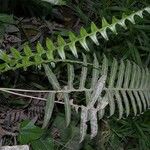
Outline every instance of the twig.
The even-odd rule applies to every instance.
[[[85,89],[87,88],[81,89],[70,89],[69,91],[69,88],[66,92],[66,90],[56,90],[58,91],[54,90],[56,91],[52,90],[31,90],[21,89],[7,88],[0,88],[0,91],[4,91],[2,90],[7,91],[14,91],[21,92],[36,93],[64,93],[69,92],[67,93],[76,92],[91,91],[93,90],[91,89]]]
[[[19,93],[10,91],[8,90],[0,89],[0,91],[1,91],[15,95],[27,98],[35,99],[43,101],[47,101],[47,99],[33,96]],[[60,101],[55,101],[55,103],[65,105],[65,103]],[[70,102],[70,106],[71,104],[74,108],[76,106],[76,104],[75,106],[71,100]],[[80,107],[79,105],[78,107]],[[53,92],[54,92],[54,91],[53,90]],[[56,92],[55,91],[55,93],[56,93]]]
[[[29,95],[19,93],[6,90],[4,90],[0,89],[0,91],[1,91],[15,95],[27,98],[35,99],[43,101],[47,101],[47,99],[38,97],[36,97]],[[64,102],[56,101],[55,102],[55,103],[64,104]]]

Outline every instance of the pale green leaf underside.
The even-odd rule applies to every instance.
[[[81,76],[80,77],[78,88],[74,88],[75,68],[76,61],[69,64],[67,63],[66,67],[68,68],[68,80],[66,83],[69,85],[60,85],[58,81],[56,76],[48,64],[46,70],[51,70],[50,74],[45,73],[49,76],[50,75],[53,80],[49,80],[53,88],[54,84],[59,85],[59,89],[54,88],[54,93],[61,92],[64,94],[64,103],[66,115],[66,121],[68,126],[71,119],[71,107],[72,105],[69,96],[72,92],[85,92],[86,98],[86,106],[78,106],[82,108],[81,115],[81,142],[84,138],[86,133],[87,125],[86,123],[89,121],[91,122],[91,137],[94,137],[97,133],[97,124],[96,124],[98,117],[101,119],[105,116],[104,115],[109,117],[113,115],[117,112],[119,119],[126,117],[130,115],[134,116],[142,114],[145,111],[150,108],[150,85],[149,87],[150,79],[150,71],[146,68],[141,68],[134,63],[129,61],[124,61],[122,60],[119,62],[114,58],[110,66],[107,59],[105,55],[103,61],[100,65],[95,55],[94,56],[92,76],[92,80],[90,81],[87,76],[90,70],[88,66],[91,64],[87,62],[87,59],[85,55],[83,55],[83,62],[80,69],[81,74],[78,73],[77,76]],[[86,88],[86,84],[90,82],[92,84],[91,88]],[[105,114],[105,109],[110,109],[109,114]],[[105,92],[102,94],[103,90]]]
[[[128,61],[118,61],[115,59],[110,63],[106,56],[104,56],[103,60],[100,64],[95,54],[93,57],[94,62],[88,62],[87,56],[83,54],[83,61],[73,61],[71,60],[66,63],[64,60],[65,65],[62,68],[67,67],[67,72],[66,85],[59,82],[59,79],[53,70],[55,69],[50,65],[43,65],[48,79],[50,83],[51,90],[47,92],[49,93],[47,100],[45,110],[45,115],[44,119],[43,128],[47,126],[50,120],[52,113],[57,93],[61,93],[63,101],[58,103],[64,104],[65,109],[66,121],[66,126],[68,126],[71,120],[71,108],[78,108],[75,110],[81,110],[81,127],[80,131],[81,135],[81,142],[84,138],[86,134],[87,128],[87,122],[90,121],[91,129],[91,137],[93,138],[97,133],[97,120],[101,119],[105,116],[109,117],[117,113],[119,119],[129,116],[136,116],[141,114],[150,108],[150,71],[146,68],[142,68],[132,62]],[[78,92],[85,92],[86,106],[74,105],[74,101],[71,97],[71,93],[76,94]],[[76,76],[80,78],[78,82],[74,85]],[[78,64],[78,71],[76,74],[76,68],[75,64]],[[92,74],[91,80],[89,80],[88,74]],[[109,113],[110,114],[106,114],[107,111],[104,110],[109,109]],[[86,85],[92,84],[88,89]],[[91,66],[93,67],[91,72]],[[79,68],[80,70],[81,73],[79,73]],[[76,85],[76,88],[73,86]]]

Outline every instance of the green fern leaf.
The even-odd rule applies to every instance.
[[[91,25],[91,29],[92,35],[91,33],[90,37],[96,45],[99,45],[98,39],[96,35],[98,30],[98,29],[94,23],[92,21]]]
[[[0,56],[1,60],[2,60],[9,64],[11,60],[9,56],[4,52],[0,50]]]
[[[38,54],[41,55],[44,53],[45,53],[45,51],[41,44],[38,42],[37,45],[36,49],[37,49]]]
[[[24,52],[26,56],[31,57],[32,55],[32,51],[28,45],[26,43],[24,47]]]
[[[11,50],[13,56],[16,60],[20,60],[22,57],[20,54],[20,53],[17,49],[13,48],[9,49]]]
[[[96,27],[96,26],[93,22],[91,25],[91,32],[89,33],[82,27],[80,31],[80,35],[79,36],[75,36],[73,33],[69,33],[69,37],[70,41],[68,42],[67,42],[60,36],[58,36],[57,46],[54,46],[53,42],[51,40],[47,39],[46,40],[46,45],[47,51],[42,49],[42,46],[40,49],[38,45],[38,49],[37,52],[32,52],[29,46],[27,45],[24,46],[24,54],[21,54],[20,52],[21,58],[21,60],[19,60],[14,57],[9,57],[11,58],[11,62],[15,62],[13,64],[9,63],[6,60],[5,62],[0,64],[0,69],[1,67],[0,73],[5,72],[9,70],[15,70],[22,67],[25,68],[32,65],[42,64],[46,62],[51,62],[54,60],[55,60],[53,52],[57,50],[58,54],[61,58],[62,59],[66,59],[65,50],[69,48],[75,57],[78,57],[77,46],[76,48],[76,43],[80,43],[85,50],[89,51],[89,48],[86,40],[87,40],[88,37],[92,39],[93,42],[97,45],[99,44],[97,36],[97,33],[100,33],[105,40],[109,40],[107,32],[109,30],[116,34],[117,32],[117,25],[119,25],[124,28],[126,29],[127,28],[126,23],[126,21],[130,21],[131,23],[135,23],[135,16],[139,16],[139,17],[143,18],[143,12],[147,12],[150,13],[150,7],[147,7],[142,10],[135,12],[128,16],[125,16],[123,15],[122,19],[117,19],[114,17],[113,17],[111,25],[110,23],[109,25],[105,19],[102,20],[102,27],[100,28]],[[39,59],[39,56],[42,54],[40,53],[46,54],[47,58],[47,60],[45,60]],[[34,58],[33,60],[37,60],[32,62],[32,63],[29,61],[30,57]],[[23,64],[16,65],[21,62]],[[4,60],[3,59],[1,56],[0,59]],[[28,59],[26,58],[23,57],[28,57]],[[37,61],[39,60],[39,64]],[[6,65],[3,64],[6,63]]]
[[[62,37],[60,36],[58,36],[58,44],[59,48],[58,49],[58,53],[62,59],[65,59],[66,58],[64,50],[66,43]]]
[[[52,41],[48,38],[46,40],[46,45],[48,52],[46,53],[47,55],[48,60],[53,60],[54,59],[53,52],[56,48],[55,47]]]
[[[75,42],[77,38],[76,37],[72,32],[69,32],[69,38],[71,42],[69,43],[69,47],[75,57],[78,58],[77,49],[75,45],[76,42]]]
[[[82,46],[86,51],[90,51],[86,41],[86,38],[88,34],[84,28],[82,27],[80,30],[81,41],[80,39],[79,41]]]

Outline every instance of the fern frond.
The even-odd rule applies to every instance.
[[[90,121],[91,131],[91,139],[97,134],[98,127],[97,122],[98,119],[102,119],[105,115],[109,117],[113,115],[118,111],[118,119],[129,116],[131,113],[135,116],[140,114],[150,108],[150,73],[148,68],[141,68],[134,63],[129,61],[125,61],[121,60],[119,63],[114,57],[112,64],[110,65],[105,55],[103,61],[101,65],[94,53],[94,61],[91,63],[89,63],[85,54],[83,54],[83,61],[66,60],[66,51],[64,50],[70,49],[74,56],[78,58],[78,54],[76,44],[78,41],[85,50],[89,51],[88,45],[86,41],[87,38],[91,38],[94,43],[98,45],[99,44],[97,36],[97,33],[100,33],[102,37],[106,40],[108,40],[107,30],[111,30],[115,35],[117,32],[117,25],[120,25],[122,27],[127,28],[126,23],[127,20],[134,24],[135,22],[134,16],[138,16],[143,18],[143,11],[150,13],[150,6],[140,11],[134,13],[128,16],[123,16],[122,20],[118,20],[114,16],[110,25],[104,18],[102,21],[102,28],[98,28],[93,22],[91,25],[91,33],[87,33],[87,31],[83,28],[81,28],[80,35],[76,36],[70,32],[69,35],[69,42],[67,42],[60,36],[58,36],[57,46],[49,39],[46,40],[46,48],[44,48],[39,42],[36,48],[37,52],[33,52],[29,46],[25,45],[22,53],[12,47],[10,55],[0,51],[0,73],[5,72],[9,70],[15,70],[19,68],[28,69],[26,68],[32,65],[36,65],[37,66],[43,64],[46,74],[51,85],[52,90],[48,91],[49,95],[47,99],[45,111],[45,115],[44,119],[43,128],[47,127],[53,111],[56,95],[57,93],[61,93],[64,101],[59,103],[64,103],[66,118],[66,125],[68,126],[71,120],[71,106],[77,110],[81,109],[81,126],[80,130],[81,136],[81,142],[83,141],[87,131],[87,122]],[[67,82],[64,82],[68,85],[61,85],[56,75],[50,65],[45,64],[49,62],[62,62],[66,63],[67,73]],[[77,105],[79,104],[74,105],[74,101],[70,99],[72,92],[81,92],[85,93],[86,102],[84,106]],[[81,68],[80,67],[81,71],[78,88],[74,89],[75,69],[75,64],[80,64]],[[12,90],[1,88],[0,87],[0,91],[7,92],[13,94]],[[54,57],[54,52],[57,52],[60,58],[59,60]],[[92,74],[91,82],[88,77],[88,74]],[[89,65],[92,66],[92,73],[90,72]],[[89,89],[87,87],[87,82],[91,84]],[[109,109],[109,114],[107,113],[106,109]],[[20,96],[26,96],[21,94],[20,94]]]
[[[77,113],[80,107],[81,109],[81,130],[80,128],[81,136],[81,141],[83,140],[86,134],[87,128],[87,122],[90,122],[91,128],[91,137],[93,138],[97,133],[97,120],[101,119],[105,116],[109,117],[117,113],[118,115],[118,119],[129,116],[129,115],[136,116],[141,114],[150,108],[150,71],[146,68],[141,68],[133,62],[127,61],[122,60],[119,62],[114,58],[111,65],[105,55],[101,64],[100,61],[99,63],[94,53],[94,58],[92,63],[88,63],[86,55],[83,54],[83,62],[76,61],[64,62],[66,64],[67,72],[66,85],[61,85],[56,75],[53,71],[54,68],[51,68],[51,65],[45,64],[44,66],[45,72],[51,85],[52,90],[46,91],[39,91],[40,92],[48,92],[49,94],[46,104],[44,121],[43,128],[47,126],[51,117],[54,106],[54,103],[64,104],[66,117],[66,125],[68,126],[71,120],[71,107],[76,109]],[[84,106],[72,103],[75,101],[71,97],[71,93],[77,93],[80,92],[85,93],[86,102]],[[74,80],[76,75],[75,66],[77,64],[81,64],[77,66],[80,66],[81,74],[78,72],[77,76],[80,76],[79,82],[77,88],[74,87]],[[11,89],[1,88],[0,87],[0,91],[18,95]],[[63,102],[54,101],[57,93],[61,93],[61,95]],[[28,93],[37,92],[37,91],[27,90],[13,89],[19,92],[24,92]],[[86,74],[92,74],[91,81]],[[19,96],[25,96],[25,95],[18,93]],[[92,86],[85,86],[90,83]],[[27,97],[37,98],[28,95]],[[91,67],[88,65],[92,66],[92,73],[91,71]],[[42,98],[39,100],[47,100]]]
[[[60,88],[55,88],[59,83],[56,77],[48,65],[44,65],[45,70],[51,84],[54,89],[54,92],[61,92],[63,93],[65,108],[67,124],[68,125],[70,121],[71,117],[71,108],[72,104],[69,98],[70,93],[75,92],[85,92],[86,100],[86,106],[77,106],[81,108],[81,141],[83,140],[86,134],[87,125],[86,123],[90,120],[91,128],[91,137],[93,138],[97,133],[97,118],[102,119],[105,115],[109,117],[113,115],[118,111],[118,119],[132,115],[136,116],[141,114],[145,111],[150,108],[150,88],[149,84],[150,80],[150,71],[146,68],[141,68],[134,63],[129,61],[125,61],[121,60],[119,63],[115,58],[110,66],[107,59],[105,55],[102,64],[99,64],[95,54],[94,56],[93,67],[91,82],[89,80],[89,78],[87,82],[87,73],[89,73],[88,64],[87,59],[85,55],[83,55],[83,62],[81,69],[80,81],[79,85],[77,89],[74,88],[74,76],[75,78],[74,63],[65,65],[68,69],[68,80],[67,85],[57,86]],[[91,83],[91,88],[86,88],[86,83]],[[109,109],[109,114],[107,114],[105,110]]]
[[[115,18],[114,16],[112,19],[112,24],[108,23],[104,17],[102,21],[102,26],[103,27],[99,28],[93,23],[91,25],[91,32],[89,33],[82,27],[80,31],[80,35],[78,36],[74,35],[71,31],[69,34],[69,40],[65,40],[60,36],[58,36],[57,44],[55,46],[54,44],[51,40],[47,38],[46,41],[46,48],[45,48],[39,43],[37,43],[36,52],[33,52],[29,46],[27,45],[24,46],[24,49],[22,53],[17,50],[18,49],[12,48],[10,54],[6,54],[5,52],[0,51],[0,60],[4,61],[0,64],[0,73],[5,72],[9,70],[15,70],[19,68],[23,68],[25,69],[30,66],[33,65],[38,65],[53,61],[57,58],[54,58],[54,52],[57,52],[61,59],[66,59],[66,50],[70,49],[72,53],[75,57],[78,57],[77,46],[76,48],[76,43],[80,43],[83,48],[88,51],[89,51],[88,45],[86,39],[89,38],[97,45],[99,45],[97,34],[98,33],[106,40],[108,40],[108,36],[107,31],[110,30],[114,33],[117,34],[117,25],[119,25],[124,28],[126,29],[127,28],[126,23],[126,21],[129,21],[134,24],[135,22],[135,16],[139,16],[139,17],[143,18],[143,13],[144,11],[150,13],[150,7],[146,7],[145,9],[135,12],[128,16],[123,15],[121,20]]]

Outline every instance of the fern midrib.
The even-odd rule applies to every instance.
[[[21,89],[5,88],[0,88],[0,91],[5,91],[3,90],[8,91],[13,91],[20,92],[35,93],[67,93],[76,92],[80,92],[93,91],[93,89],[89,89],[85,88],[81,89],[76,89],[72,88],[74,89],[62,90],[31,90]],[[135,92],[144,91],[150,91],[150,89],[146,88],[136,88],[138,89],[134,88],[105,88],[102,90],[107,91],[111,91],[115,92],[116,91],[137,91]]]
[[[38,64],[37,65],[37,66],[44,63],[48,63],[52,62],[57,63],[62,62],[69,63],[80,64],[84,66],[88,65],[90,66],[94,66],[93,65],[92,63],[88,63],[85,65],[85,63],[81,61],[72,60],[66,59],[56,59],[54,60],[42,60],[42,62]],[[11,67],[2,71],[0,71],[0,73],[1,73],[11,70],[15,70],[21,68],[25,68],[35,65],[35,62],[31,62],[30,60],[30,64],[29,64],[25,66],[22,64],[20,64],[20,66]],[[96,69],[100,69],[95,67],[94,67]]]

